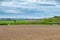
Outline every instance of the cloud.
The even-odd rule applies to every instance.
[[[54,0],[59,4],[60,4],[60,0]]]
[[[36,5],[45,6],[55,6],[57,5],[51,4],[38,4]]]
[[[0,4],[0,9],[2,12],[9,13],[9,14],[16,13],[16,14],[20,14],[21,17],[21,13],[22,15],[26,15],[26,16],[29,15],[29,17],[31,17],[31,18],[33,17],[33,18],[35,17],[36,18],[36,17],[45,17],[46,14],[46,18],[48,16],[58,15],[60,12],[59,10],[60,10],[60,5],[59,5],[60,4],[59,2],[60,2],[59,0],[0,0],[0,2],[1,4]],[[31,16],[33,16],[31,17]],[[24,16],[25,17],[25,16]]]
[[[42,0],[37,0],[39,1],[35,0],[4,0],[1,2],[1,6],[6,7],[4,8],[8,7],[12,8],[18,8],[16,9],[20,8],[25,8],[32,9],[36,8],[35,9],[38,7],[43,6],[55,6],[55,4],[52,4],[55,2],[51,3],[53,2],[50,2]],[[14,9],[14,10],[15,10],[15,9]]]

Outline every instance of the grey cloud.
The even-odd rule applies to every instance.
[[[51,4],[40,4],[43,6],[55,6],[57,5]]]
[[[56,1],[60,1],[60,0],[54,0]]]
[[[2,3],[3,1],[6,2],[14,1],[23,2],[27,2],[23,0],[0,0]]]
[[[38,6],[55,6],[57,5],[51,4],[35,4]]]
[[[11,0],[0,0],[1,1],[13,1]]]
[[[60,5],[60,0],[55,0],[59,5]]]

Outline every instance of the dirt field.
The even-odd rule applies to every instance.
[[[43,25],[45,26],[41,25],[17,25],[13,26],[15,25],[10,26],[6,25],[7,26],[3,25],[5,26],[0,26],[0,40],[60,40],[60,26],[54,25],[53,26],[47,25]]]

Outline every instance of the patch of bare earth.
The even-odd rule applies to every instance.
[[[60,40],[60,26],[55,25],[51,26],[52,25],[13,25],[9,26],[5,25],[7,26],[3,25],[5,26],[0,26],[0,40]]]

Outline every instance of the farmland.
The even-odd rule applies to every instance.
[[[0,40],[60,40],[60,25],[2,25],[4,26],[0,25]]]

